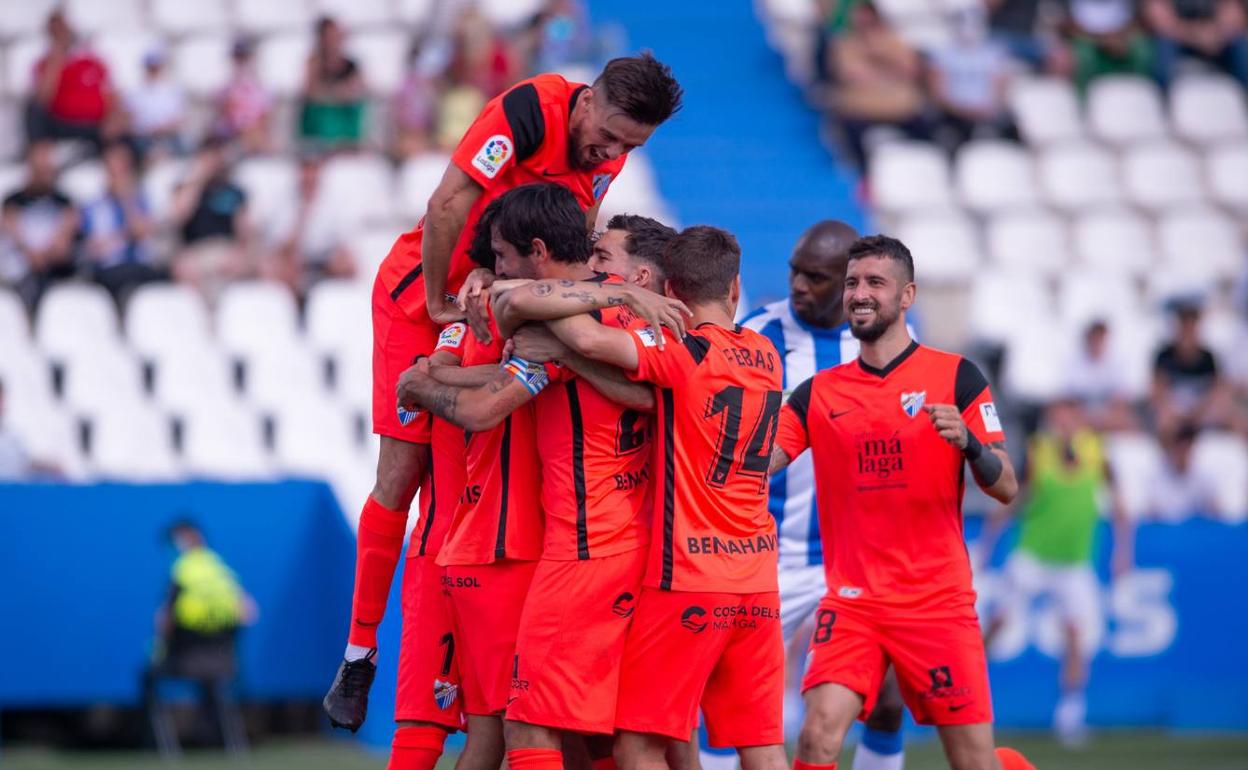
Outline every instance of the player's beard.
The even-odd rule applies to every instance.
[[[881,338],[890,327],[896,322],[900,315],[900,302],[896,302],[892,308],[887,309],[882,305],[876,305],[875,310],[875,321],[866,325],[856,325],[853,320],[853,307],[849,308],[850,322],[850,329],[853,336],[861,342],[873,342]]]

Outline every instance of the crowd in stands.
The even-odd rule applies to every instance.
[[[373,87],[364,63],[347,52],[347,28],[332,16],[316,17],[301,82],[283,121],[283,95],[274,93],[257,73],[257,37],[240,33],[229,47],[229,74],[224,87],[197,106],[211,117],[194,121],[195,99],[175,74],[164,41],[131,53],[141,64],[141,82],[123,90],[89,36],[78,34],[68,12],[55,8],[45,22],[46,47],[33,66],[24,114],[26,171],[19,183],[3,191],[3,232],[0,236],[0,284],[18,291],[32,312],[51,283],[69,279],[93,280],[107,288],[120,305],[140,283],[174,280],[200,289],[211,302],[229,282],[252,277],[282,281],[301,297],[322,277],[353,277],[360,270],[333,209],[322,194],[321,171],[328,159],[349,154],[383,155],[393,165],[431,151],[449,151],[487,100],[524,76],[588,62],[595,46],[582,0],[545,0],[530,19],[505,32],[469,2],[440,3],[438,13],[424,25],[414,26],[399,85],[387,93]],[[297,193],[260,217],[233,172],[241,159],[275,156],[298,158]],[[73,168],[100,160],[107,181],[96,199],[75,201],[63,184]],[[156,210],[142,181],[149,171],[171,160],[180,164],[169,205]]]

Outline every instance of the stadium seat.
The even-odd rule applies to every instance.
[[[908,141],[885,144],[873,153],[868,164],[869,182],[874,205],[887,212],[897,212],[928,208],[948,208],[954,204],[948,164],[943,151],[934,144]]]
[[[100,199],[105,193],[107,184],[106,175],[102,163],[96,160],[89,160],[80,162],[64,170],[61,174],[59,180],[59,188],[78,205],[86,205]]]
[[[170,481],[177,479],[180,474],[180,465],[173,448],[171,420],[158,410],[145,406],[137,409],[110,409],[97,412],[91,417],[90,462],[89,467],[93,474],[100,477],[146,482]]]
[[[143,0],[109,0],[105,3],[98,0],[63,0],[62,5],[72,26],[81,34],[89,35],[107,30],[132,30],[141,28],[145,20]]]
[[[7,161],[17,161],[24,150],[24,125],[23,106],[15,100],[8,100],[0,99],[0,165]]]
[[[227,286],[222,293],[217,310],[216,326],[218,339],[227,352],[243,356],[272,349],[298,345],[298,314],[291,292],[286,286],[275,282],[249,281]]]
[[[791,25],[807,27],[818,22],[817,5],[809,0],[764,0],[761,7],[767,21],[776,25]]]
[[[433,18],[435,7],[440,4],[440,0],[397,0],[395,9],[399,20],[408,26],[410,32],[415,35],[423,31]]]
[[[356,281],[364,285],[369,292],[378,267],[388,254],[401,232],[400,228],[392,226],[374,226],[360,228],[350,236],[349,245],[356,261],[357,271]],[[405,220],[402,229],[411,229],[417,220]]]
[[[1162,341],[1164,324],[1154,311],[1136,316],[1133,320],[1118,319],[1109,321],[1109,333],[1110,347],[1121,367],[1121,372],[1128,397],[1138,400],[1145,398],[1151,390],[1154,359]],[[1076,328],[1070,331],[1078,334],[1085,330]]]
[[[35,333],[40,348],[52,358],[69,359],[84,352],[88,353],[94,348],[118,344],[119,335],[116,309],[112,299],[104,289],[95,284],[61,283],[50,288],[40,302],[35,319]]]
[[[358,453],[354,419],[344,408],[329,400],[323,398],[308,404],[292,402],[285,403],[275,412],[274,461],[279,470],[295,475],[314,476],[328,476],[337,469],[353,463]]]
[[[302,343],[262,351],[246,357],[244,368],[245,396],[248,403],[265,412],[273,412],[289,401],[301,404],[313,402],[324,402],[326,394],[326,379],[323,359]]]
[[[391,24],[394,19],[392,4],[389,0],[313,0],[312,5],[317,15],[327,15],[333,17],[348,28],[372,27],[384,27]],[[368,70],[364,67],[366,75]]]
[[[1032,207],[1038,202],[1038,197],[1032,160],[1028,152],[1018,144],[1003,141],[979,140],[964,145],[957,154],[954,165],[954,175],[962,203],[976,212],[986,213]]]
[[[249,157],[237,163],[233,175],[234,181],[246,192],[248,211],[252,222],[262,224],[271,222],[279,218],[280,212],[291,205],[296,195],[298,171],[293,160],[280,156]]]
[[[1143,275],[1156,261],[1156,251],[1147,221],[1127,209],[1089,213],[1077,219],[1073,229],[1074,252],[1080,264],[1091,269],[1118,271],[1138,277]]]
[[[1115,483],[1128,517],[1138,520],[1146,514],[1150,506],[1149,496],[1151,487],[1151,481],[1161,469],[1163,460],[1160,447],[1152,436],[1141,433],[1115,433],[1108,436],[1108,456],[1113,468]]]
[[[1033,146],[1076,141],[1083,137],[1084,129],[1077,96],[1073,85],[1066,79],[1054,77],[1020,79],[1010,87],[1009,102],[1017,124],[1024,139]]]
[[[931,0],[880,0],[878,7],[881,15],[891,23],[897,25],[901,25],[908,21],[919,19],[929,19],[939,16],[941,11],[938,3]]]
[[[994,217],[989,223],[986,230],[987,251],[993,262],[1001,268],[1017,272],[1029,272],[1049,276],[1059,273],[1070,263],[1071,248],[1063,222],[1054,215],[1032,211],[1019,211]]]
[[[1214,209],[1197,208],[1172,211],[1163,216],[1158,226],[1158,234],[1163,261],[1176,267],[1182,267],[1197,273],[1206,273],[1216,278],[1233,279],[1245,271],[1245,248],[1234,222]]]
[[[177,37],[191,34],[226,31],[230,24],[230,11],[227,0],[195,0],[191,3],[184,0],[149,0],[151,20],[159,30],[168,35]]]
[[[163,224],[171,221],[174,194],[188,171],[188,161],[177,158],[167,158],[153,162],[145,172],[141,182],[149,213],[155,223]]]
[[[96,35],[94,39],[95,49],[108,66],[110,83],[124,95],[133,91],[142,85],[144,77],[142,59],[147,52],[163,45],[157,36],[145,30],[134,28],[123,27],[118,29],[111,28]],[[99,3],[94,0],[89,0],[95,5],[106,7],[107,3]]]
[[[1216,497],[1218,508],[1216,515],[1224,521],[1241,522],[1248,518],[1248,446],[1243,438],[1232,433],[1216,432],[1205,432],[1199,436],[1193,449],[1192,462],[1193,471],[1217,480]]]
[[[188,287],[177,284],[152,283],[138,287],[128,300],[124,321],[126,336],[133,348],[142,355],[156,356],[166,351],[209,344],[211,332],[208,310],[201,295]]]
[[[262,84],[279,97],[292,97],[302,88],[306,71],[307,59],[311,51],[312,37],[309,31],[293,31],[273,35],[263,40],[257,49],[256,62],[258,76]],[[243,3],[245,7],[255,6],[264,7],[270,4],[266,3]]]
[[[245,33],[262,34],[285,30],[299,29],[305,31],[310,31],[314,19],[308,0],[264,0],[264,2],[250,2],[245,0],[235,5],[235,22]],[[304,70],[300,64],[300,74]]]
[[[1036,319],[1053,317],[1052,301],[1042,279],[1031,271],[1019,271],[989,268],[979,272],[971,286],[969,325],[971,333],[976,341],[1005,345],[1021,326],[1018,319]]]
[[[4,383],[5,397],[5,421],[25,411],[52,409],[54,402],[52,367],[39,351],[27,346],[6,346],[0,358],[0,381]]]
[[[1127,199],[1132,203],[1154,213],[1178,206],[1199,203],[1205,199],[1197,159],[1194,154],[1177,144],[1166,142],[1135,145],[1125,153],[1122,163],[1123,187]]]
[[[46,52],[47,43],[41,36],[32,36],[18,39],[5,46],[3,50],[3,67],[0,67],[4,77],[4,91],[7,95],[25,98],[30,92],[33,84],[34,68],[40,57]],[[43,23],[42,18],[39,22],[41,28]]]
[[[213,344],[203,344],[162,351],[154,361],[153,374],[153,395],[156,402],[171,412],[179,414],[194,410],[197,403],[203,400],[227,401],[235,398],[234,373],[232,362]]]
[[[193,476],[226,479],[268,478],[272,473],[270,460],[264,448],[263,425],[259,416],[240,404],[230,401],[221,402],[204,400],[183,417],[182,458],[187,473]]]
[[[89,418],[101,412],[139,406],[144,400],[142,366],[132,353],[119,345],[105,345],[92,348],[90,352],[82,351],[64,361],[64,372],[62,402],[76,414]]]
[[[1223,75],[1190,75],[1180,78],[1172,87],[1170,100],[1172,122],[1178,137],[1196,144],[1208,145],[1221,141],[1248,138],[1248,109],[1242,87],[1232,79]]]
[[[974,226],[968,221],[956,216],[936,214],[925,214],[907,217],[897,226],[897,237],[907,244],[914,256],[917,279],[921,282],[929,282],[943,285],[967,283],[981,262],[980,250]]]
[[[335,353],[336,378],[334,389],[341,401],[353,410],[366,416],[371,424],[372,364],[372,345],[341,348]]]
[[[1160,89],[1153,81],[1138,76],[1108,75],[1095,79],[1088,88],[1087,101],[1087,116],[1090,132],[1097,138],[1114,145],[1122,145],[1165,138],[1167,132]]]
[[[306,304],[306,325],[308,341],[316,350],[327,353],[351,347],[361,347],[371,350],[371,297],[368,285],[354,281],[330,280],[321,282],[311,287]]]
[[[79,419],[67,410],[47,402],[6,413],[6,421],[18,435],[31,459],[46,463],[51,463],[71,481],[83,479],[87,476]]]
[[[1099,319],[1108,321],[1116,327],[1137,322],[1141,314],[1141,302],[1138,291],[1133,281],[1125,275],[1092,268],[1068,270],[1063,276],[1058,288],[1058,316],[1070,330],[1083,329],[1090,321]]]
[[[1097,206],[1109,206],[1117,204],[1123,199],[1113,155],[1098,146],[1086,143],[1052,146],[1041,153],[1038,166],[1041,188],[1050,204],[1068,213],[1081,213]]]
[[[411,227],[424,215],[428,201],[441,179],[450,161],[449,155],[438,152],[429,152],[406,160],[400,170],[398,180],[399,215],[403,217],[407,226]]]
[[[179,43],[173,51],[173,67],[178,81],[190,96],[202,99],[214,99],[228,83],[231,73],[231,42],[225,34],[201,34],[186,39]]]
[[[1160,313],[1169,302],[1177,299],[1206,298],[1217,289],[1218,277],[1215,272],[1207,269],[1193,269],[1185,264],[1162,260],[1162,262],[1151,270],[1146,277],[1146,295],[1149,307]]]
[[[347,49],[356,59],[361,69],[365,82],[374,93],[383,96],[389,96],[399,89],[405,76],[408,51],[411,46],[411,36],[405,30],[372,31],[353,34],[346,43]]]
[[[363,154],[333,156],[325,164],[322,171],[319,195],[324,196],[330,207],[348,228],[367,223],[387,223],[394,217],[394,197],[395,179],[390,164],[381,155]]]
[[[26,164],[20,162],[0,164],[0,196],[7,197],[10,193],[14,192],[25,183],[27,176]]]
[[[482,14],[496,26],[505,31],[515,31],[527,24],[541,9],[543,5],[542,0],[478,0],[477,5]]]
[[[61,4],[59,0],[0,0],[0,39],[5,41],[29,35],[34,36],[42,34],[47,18],[57,5]]]
[[[915,17],[904,20],[896,24],[897,34],[912,47],[921,52],[929,52],[947,47],[955,42],[953,34],[949,26],[941,16],[929,16],[927,17]]]
[[[1014,397],[1030,403],[1044,403],[1057,396],[1063,385],[1062,367],[1074,342],[1061,324],[1026,324],[1018,327],[1012,335],[1005,353],[1002,376],[1004,388]]]
[[[0,287],[0,350],[7,352],[18,349],[27,349],[31,347],[30,326],[24,304],[18,295],[9,289]]]
[[[1219,146],[1205,155],[1205,171],[1211,197],[1219,204],[1243,216],[1248,216],[1248,141]]]

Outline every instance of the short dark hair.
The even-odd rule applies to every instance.
[[[673,293],[677,298],[689,304],[700,304],[727,299],[733,282],[739,273],[741,251],[736,238],[729,231],[709,226],[694,226],[687,228],[671,239],[663,255],[662,266]]]
[[[472,240],[469,246],[469,257],[475,263],[492,271],[495,269],[496,259],[492,246],[492,227],[501,206],[500,202],[501,198],[496,198],[487,205],[476,222]]]
[[[884,257],[900,263],[907,283],[914,281],[914,267],[913,258],[910,251],[900,240],[884,235],[873,235],[857,239],[849,248],[847,258],[849,262],[859,259],[871,257]]]
[[[586,263],[591,255],[591,245],[584,212],[573,193],[566,187],[553,183],[533,183],[514,188],[505,193],[494,202],[500,205],[492,223],[501,238],[514,246],[521,255],[528,256],[532,251],[532,239],[539,238],[545,243],[554,261],[564,263]]]
[[[645,125],[656,126],[664,122],[680,109],[683,95],[683,90],[672,74],[670,67],[657,60],[647,51],[636,56],[616,58],[609,61],[593,84],[594,89],[601,92],[608,102],[625,113],[629,118]]]
[[[184,531],[193,531],[202,538],[203,532],[200,526],[192,519],[188,516],[181,516],[170,523],[166,529],[165,534],[167,539],[171,541],[175,538],[178,533]]]
[[[607,230],[619,230],[627,233],[624,245],[627,252],[634,258],[644,261],[660,274],[657,277],[660,283],[666,278],[663,269],[662,257],[667,246],[678,233],[675,229],[652,218],[633,214],[618,214],[611,217],[607,223]]]

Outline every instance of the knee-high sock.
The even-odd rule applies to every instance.
[[[364,504],[359,521],[357,540],[357,552],[351,623],[348,639],[348,644],[374,649],[377,645],[377,628],[384,614],[392,580],[401,551],[408,511],[396,511],[384,507],[370,496]]]
[[[855,752],[851,770],[901,770],[904,764],[903,741],[901,731],[889,732],[865,728]]]
[[[563,770],[563,757],[562,752],[556,749],[522,748],[507,751],[507,759],[510,770]]]
[[[1004,770],[1036,770],[1035,766],[1031,763],[1017,750],[1005,747],[999,747],[995,749],[996,755]]]
[[[442,755],[447,731],[431,725],[417,725],[397,728],[394,735],[387,770],[432,770]]]
[[[796,758],[794,761],[793,770],[837,770],[837,763],[835,762],[828,764],[808,763]]]

